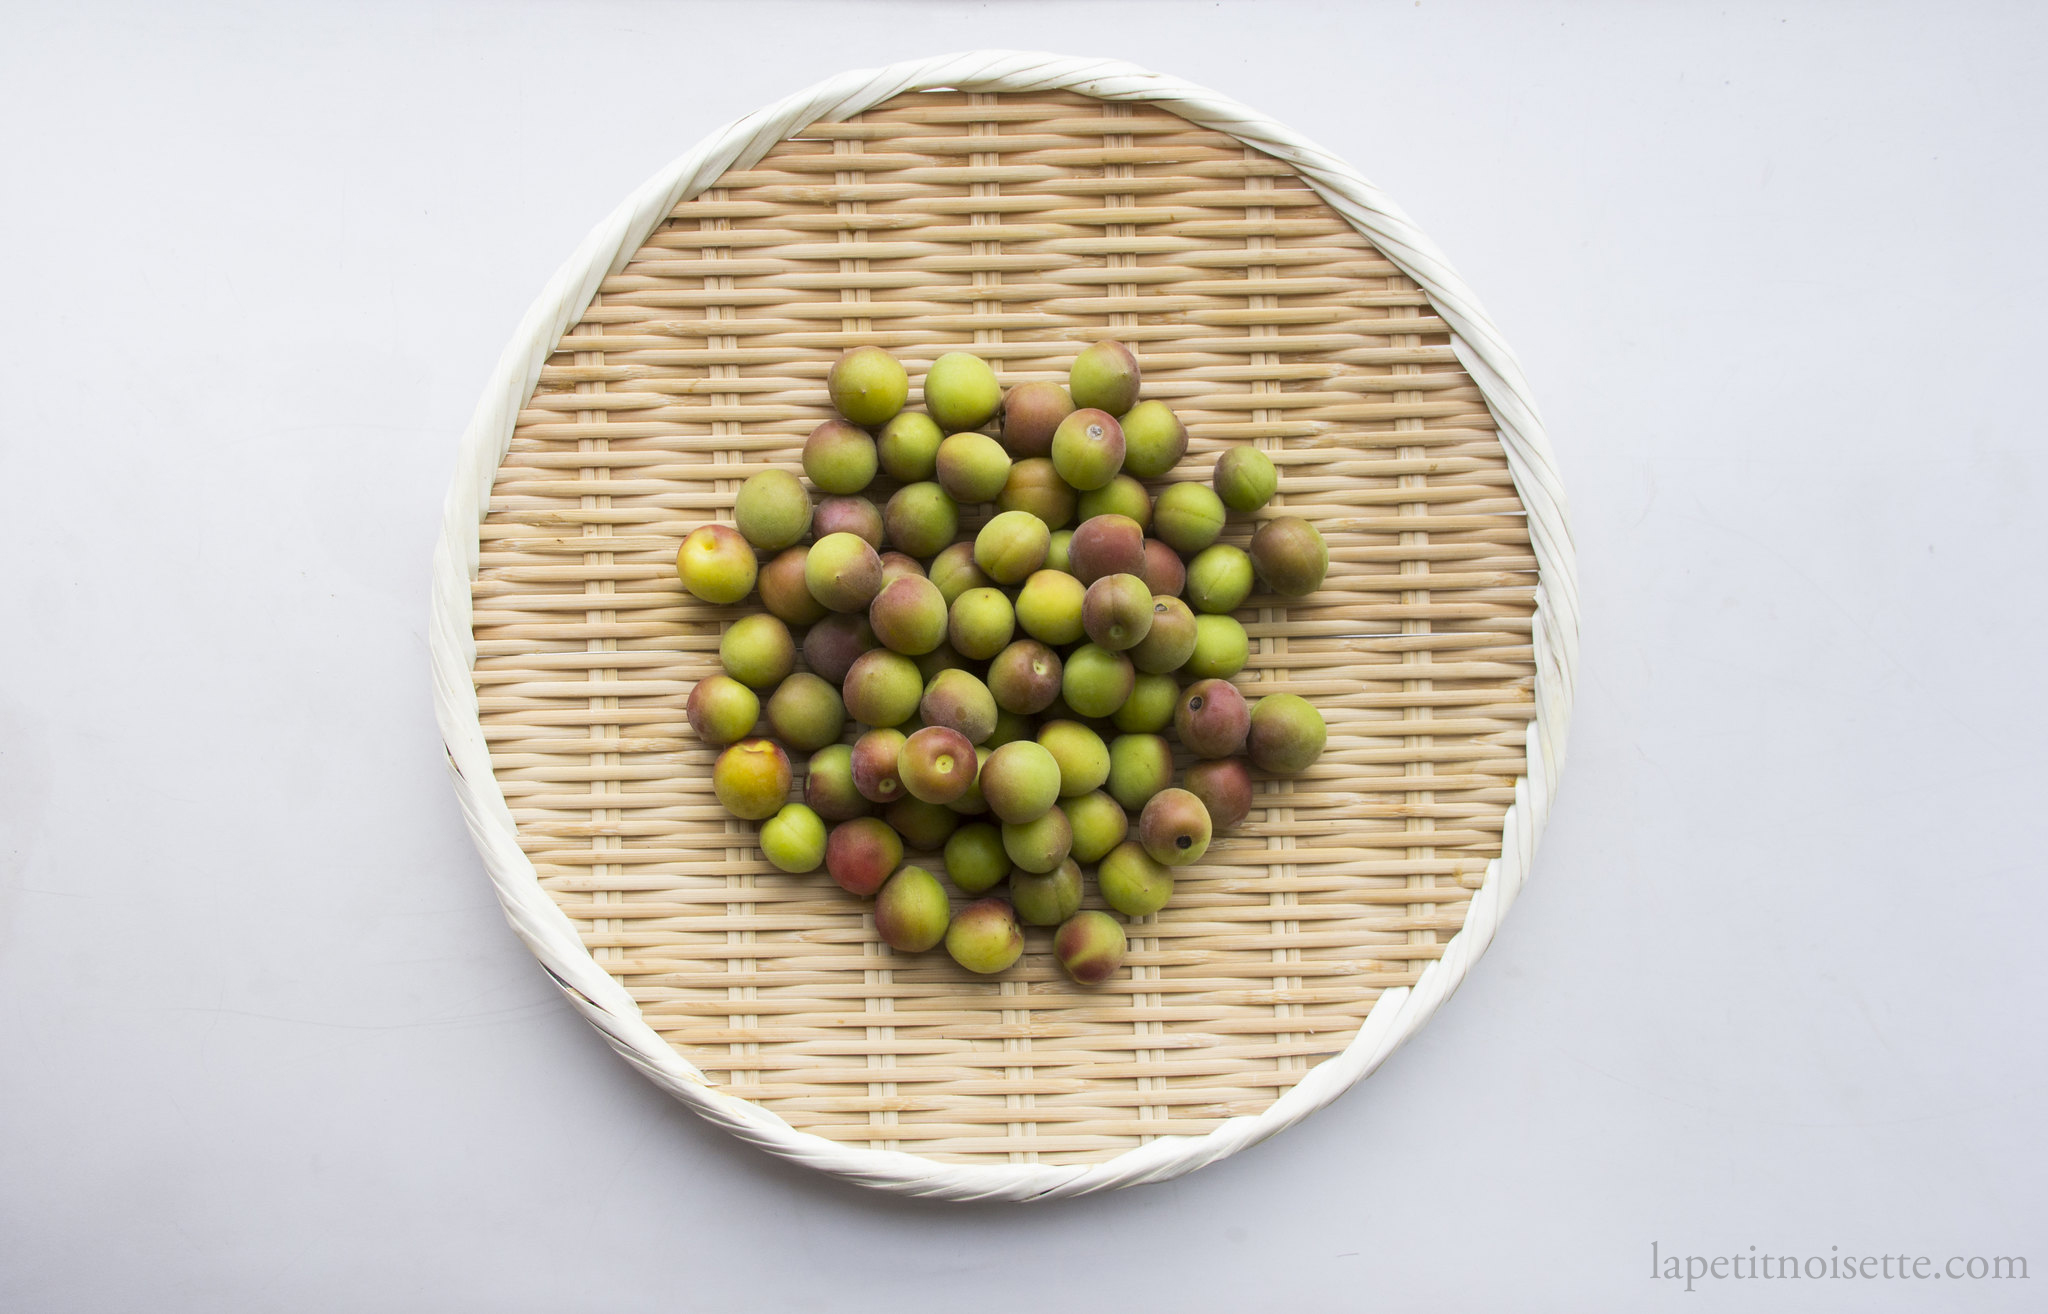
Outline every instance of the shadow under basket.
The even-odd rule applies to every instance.
[[[1213,93],[1114,63],[992,52],[844,75],[717,133],[629,199],[563,270],[521,330],[470,431],[438,568],[435,647],[442,722],[469,818],[515,927],[619,1051],[698,1110],[768,1149],[882,1188],[955,1198],[1041,1198],[1172,1176],[1272,1134],[1366,1075],[1455,988],[1521,885],[1561,764],[1576,633],[1569,540],[1550,455],[1514,363],[1464,286],[1396,209],[1340,161]],[[759,606],[710,607],[682,591],[673,564],[680,539],[700,522],[730,521],[737,488],[763,468],[799,472],[802,440],[830,411],[824,376],[846,347],[880,344],[907,364],[916,408],[925,367],[944,351],[969,350],[992,362],[1003,384],[1064,379],[1076,352],[1101,338],[1127,343],[1143,362],[1143,395],[1174,407],[1192,438],[1172,481],[1206,481],[1220,451],[1250,442],[1277,463],[1280,494],[1258,517],[1232,515],[1222,541],[1244,545],[1259,517],[1307,517],[1331,547],[1326,585],[1305,599],[1255,594],[1237,614],[1252,642],[1242,692],[1301,694],[1328,720],[1326,753],[1299,777],[1258,776],[1253,812],[1178,876],[1170,906],[1130,924],[1126,966],[1099,988],[1073,985],[1052,960],[1050,931],[1028,931],[1025,958],[994,979],[880,943],[871,908],[818,873],[781,874],[711,793],[713,751],[688,730],[684,697],[716,664],[721,627]],[[963,534],[992,511],[963,507]]]

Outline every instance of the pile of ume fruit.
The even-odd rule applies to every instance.
[[[1081,909],[1085,864],[1107,905],[1130,918],[1154,914],[1171,899],[1174,868],[1200,860],[1215,830],[1239,824],[1253,805],[1249,763],[1268,773],[1300,773],[1322,753],[1327,731],[1319,711],[1295,695],[1264,696],[1252,707],[1230,681],[1248,662],[1248,636],[1232,615],[1260,580],[1271,593],[1299,598],[1323,584],[1328,548],[1314,525],[1294,516],[1265,519],[1245,550],[1217,542],[1229,511],[1258,512],[1275,494],[1278,476],[1268,455],[1246,444],[1225,451],[1208,483],[1174,482],[1152,497],[1140,480],[1164,477],[1186,453],[1186,428],[1160,400],[1139,401],[1139,363],[1124,345],[1106,340],[1079,352],[1066,386],[1032,381],[1003,391],[988,363],[966,352],[940,355],[924,377],[925,413],[906,411],[909,377],[898,359],[876,346],[847,351],[828,374],[835,417],[805,441],[801,465],[821,500],[785,469],[761,470],[738,491],[731,524],[704,524],[684,539],[676,567],[688,592],[711,604],[738,604],[757,587],[765,610],[727,625],[718,648],[723,671],[694,685],[686,711],[696,735],[722,750],[712,773],[717,799],[736,817],[759,822],[763,854],[787,873],[824,868],[850,894],[873,897],[877,934],[896,951],[921,952],[941,944],[968,971],[998,974],[1021,957],[1024,924],[1056,928],[1054,954],[1075,981],[1099,984],[1121,965],[1127,937],[1115,917]],[[952,885],[977,900],[955,913],[941,881],[903,855],[941,852]],[[960,538],[961,506],[992,503],[998,510],[969,538]],[[791,751],[809,755],[803,803],[790,803]],[[881,509],[863,495],[880,471],[900,485]],[[1175,787],[1169,728],[1196,761]],[[841,742],[848,718],[867,728],[850,747]],[[771,739],[754,736],[763,700]]]

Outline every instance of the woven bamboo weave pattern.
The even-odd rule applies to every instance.
[[[545,366],[493,486],[474,589],[475,683],[495,773],[543,885],[656,1030],[722,1088],[832,1141],[971,1163],[1100,1161],[1163,1135],[1196,1135],[1265,1107],[1351,1038],[1383,990],[1412,983],[1460,926],[1527,766],[1536,558],[1492,418],[1426,297],[1282,163],[1157,108],[1064,94],[921,92],[801,133],[677,208],[600,293]],[[1126,971],[1095,990],[1068,983],[1036,931],[1018,968],[995,980],[971,977],[938,952],[907,958],[879,944],[865,906],[823,876],[778,874],[710,793],[711,759],[682,717],[691,682],[715,670],[720,627],[754,607],[709,608],[681,592],[672,564],[679,539],[704,519],[728,520],[739,483],[768,464],[796,471],[802,438],[829,413],[823,377],[845,347],[876,342],[900,355],[917,385],[930,359],[961,347],[989,358],[1005,383],[1059,378],[1082,345],[1109,336],[1132,345],[1145,365],[1144,395],[1173,405],[1193,437],[1176,479],[1204,479],[1224,446],[1250,440],[1271,453],[1282,474],[1279,510],[1314,520],[1332,545],[1325,589],[1293,602],[1256,594],[1239,614],[1254,644],[1241,689],[1304,695],[1329,719],[1329,750],[1299,779],[1261,779],[1254,813],[1180,876],[1170,907],[1132,927]],[[1223,541],[1248,542],[1252,519],[1234,516]]]

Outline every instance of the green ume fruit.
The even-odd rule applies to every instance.
[[[1096,876],[1097,887],[1105,901],[1118,912],[1128,917],[1146,917],[1164,908],[1172,896],[1174,879],[1170,869],[1149,856],[1139,842],[1128,840],[1119,845],[1101,860]]]
[[[857,496],[828,496],[819,501],[813,520],[813,533],[820,539],[839,533],[849,534],[860,539],[879,552],[885,536],[885,523],[881,512],[868,498]]]
[[[975,542],[975,562],[989,578],[1002,585],[1020,584],[1042,567],[1049,545],[1050,533],[1043,522],[1025,511],[1003,511],[991,518],[977,534]]]
[[[1179,598],[1156,595],[1151,599],[1152,619],[1145,635],[1128,653],[1134,665],[1140,671],[1157,675],[1179,670],[1193,654],[1197,638],[1197,619]]]
[[[1078,648],[1067,658],[1063,674],[1062,695],[1069,707],[1080,716],[1098,718],[1110,717],[1127,699],[1134,684],[1135,673],[1129,658],[1090,642]]]
[[[935,482],[920,482],[906,485],[889,498],[884,516],[884,527],[888,542],[912,558],[931,558],[953,543],[959,528],[958,504]]]
[[[992,750],[1004,744],[1032,738],[1033,728],[1029,717],[1006,711],[999,711],[995,730],[981,747]]]
[[[1182,668],[1182,673],[1192,679],[1214,678],[1229,679],[1244,669],[1249,657],[1249,641],[1242,625],[1230,616],[1204,615],[1195,618],[1195,644],[1190,656]]]
[[[920,675],[927,685],[944,670],[968,670],[969,662],[950,647],[950,643],[943,642],[930,652],[915,657]]]
[[[1125,446],[1122,430],[1113,416],[1101,410],[1081,408],[1061,422],[1054,436],[1050,457],[1055,470],[1069,486],[1082,491],[1099,489],[1107,485],[1122,468]]]
[[[844,420],[834,419],[821,424],[806,438],[801,459],[805,473],[818,488],[829,494],[849,495],[859,493],[873,481],[878,465],[878,456],[873,439],[862,429]]]
[[[1155,501],[1152,530],[1157,536],[1179,552],[1189,554],[1198,552],[1215,542],[1225,522],[1225,510],[1221,501],[1209,487],[1193,483],[1177,483],[1164,490]]]
[[[1250,547],[1251,561],[1259,576],[1275,593],[1289,597],[1300,597],[1312,593],[1322,586],[1329,564],[1328,547],[1320,532],[1307,521],[1295,516],[1266,521],[1253,536]]]
[[[961,826],[947,841],[944,848],[944,862],[948,874],[957,888],[970,895],[980,894],[1000,883],[1009,876],[1013,866],[1003,846],[1000,830],[992,823],[979,822]]]
[[[1060,422],[1076,408],[1066,389],[1057,383],[1040,381],[1020,384],[1008,390],[1003,403],[1002,442],[1015,457],[1043,457],[1049,453],[1053,433]]]
[[[1276,694],[1262,698],[1251,712],[1246,751],[1254,764],[1263,770],[1278,774],[1298,773],[1314,763],[1320,756],[1327,742],[1327,728],[1321,713],[1304,699],[1294,695]]]
[[[1024,937],[1010,904],[1000,898],[991,896],[969,905],[955,915],[945,935],[945,946],[950,956],[964,969],[983,975],[999,973],[1012,966],[1023,953]]]
[[[1102,515],[1120,515],[1133,521],[1142,529],[1150,524],[1152,509],[1151,500],[1142,483],[1127,473],[1119,473],[1103,486],[1080,494],[1078,501],[1078,514],[1083,521]]]
[[[814,598],[822,605],[835,612],[865,611],[881,588],[881,565],[878,553],[866,540],[849,533],[832,533],[812,544],[806,560],[806,583]]]
[[[1066,860],[1072,841],[1071,827],[1062,810],[1055,806],[1031,821],[1022,823],[1006,823],[1001,827],[1005,849],[1018,871],[1025,874],[1049,872]],[[1014,890],[1019,883],[1020,876],[1015,872],[1010,879]]]
[[[1110,742],[1111,768],[1106,784],[1107,793],[1129,812],[1136,814],[1157,794],[1170,786],[1173,778],[1172,751],[1164,737],[1152,734],[1125,734],[1117,737]]]
[[[947,804],[962,796],[975,779],[977,761],[973,746],[963,734],[945,726],[927,726],[910,735],[900,753],[898,767],[904,787],[913,797],[928,803]]]
[[[1242,549],[1227,544],[1214,544],[1200,551],[1188,565],[1185,593],[1191,606],[1204,613],[1226,614],[1239,608],[1251,592],[1254,580],[1251,559]]]
[[[1139,403],[1120,417],[1126,443],[1125,471],[1141,479],[1159,479],[1173,469],[1184,456],[1189,441],[1186,428],[1170,408],[1160,401],[1154,400]]]
[[[1011,898],[1019,920],[1028,925],[1049,927],[1061,925],[1079,910],[1083,894],[1081,869],[1070,859],[1065,859],[1045,873],[1017,873],[1010,878]]]
[[[943,726],[959,732],[971,743],[981,743],[993,732],[998,712],[997,704],[990,690],[980,679],[964,669],[948,669],[939,672],[927,683],[920,705],[921,719],[929,726]]]
[[[756,548],[773,551],[788,547],[800,540],[810,527],[812,508],[809,496],[797,477],[781,469],[767,469],[749,477],[735,497],[734,522],[742,534]]]
[[[893,803],[904,795],[904,789],[900,774],[900,756],[908,737],[894,728],[884,727],[870,730],[861,736],[850,749],[850,770],[855,788],[864,799],[881,804]]]
[[[714,793],[724,807],[735,816],[745,820],[763,820],[775,814],[784,805],[792,780],[792,767],[782,748],[771,741],[759,738],[742,740],[724,749],[714,763],[713,772]]]
[[[888,421],[877,437],[877,452],[881,470],[891,478],[905,484],[931,480],[935,472],[937,452],[944,436],[938,426],[929,416],[920,412],[901,412]]]
[[[959,824],[958,815],[945,806],[907,796],[884,808],[883,817],[900,836],[907,847],[922,852],[935,852],[940,850]]]
[[[857,613],[831,614],[813,624],[806,633],[802,647],[804,659],[813,671],[830,682],[842,684],[856,658],[878,646],[866,614]]]
[[[686,590],[702,601],[716,605],[726,605],[740,601],[753,589],[758,569],[755,551],[737,529],[723,524],[702,525],[685,537],[678,551],[677,572]]]
[[[763,613],[752,613],[734,622],[725,629],[719,644],[720,663],[728,675],[755,690],[773,689],[792,671],[796,656],[796,646],[786,625],[774,616]]]
[[[922,576],[905,575],[885,586],[872,602],[868,615],[875,635],[889,650],[915,657],[936,650],[945,639],[949,617],[947,604],[938,587]]]
[[[1109,769],[1109,749],[1094,731],[1075,721],[1055,720],[1041,727],[1037,741],[1052,754],[1061,771],[1061,796],[1065,798],[1088,794],[1100,788],[1107,778]]]
[[[807,753],[815,751],[839,739],[845,723],[845,711],[839,690],[815,674],[800,671],[786,677],[768,700],[766,711],[770,728],[790,749]]]
[[[924,683],[914,662],[907,657],[885,649],[876,649],[859,656],[848,671],[842,690],[846,711],[859,721],[873,727],[894,727],[909,719],[917,710]]]
[[[706,743],[715,746],[724,746],[747,736],[760,718],[760,703],[754,691],[741,682],[725,674],[716,674],[697,681],[686,702],[686,716],[694,732]]]
[[[1188,569],[1179,556],[1169,545],[1158,539],[1148,538],[1145,542],[1144,562],[1138,573],[1154,595],[1179,596],[1186,585]]]
[[[1222,830],[1236,826],[1248,815],[1253,803],[1253,783],[1243,760],[1236,758],[1218,758],[1196,763],[1184,772],[1183,786],[1201,801],[1209,813],[1215,830]]]
[[[994,501],[1004,489],[1011,471],[1011,459],[999,443],[978,431],[951,434],[941,445],[936,459],[936,479],[945,491],[960,502],[974,504]]]
[[[1079,580],[1068,574],[1052,570],[1040,570],[1027,579],[1014,606],[1016,621],[1034,638],[1048,645],[1064,645],[1078,641],[1084,633],[1083,618],[1086,588]]]
[[[1013,641],[992,659],[988,675],[987,687],[999,709],[1030,716],[1042,711],[1059,695],[1063,665],[1059,656],[1043,643],[1030,639]]]
[[[1120,342],[1102,341],[1089,346],[1079,353],[1070,370],[1068,391],[1077,407],[1098,409],[1119,416],[1132,409],[1139,395],[1141,376],[1139,364],[1133,353]]]
[[[1127,938],[1122,926],[1107,914],[1094,910],[1077,912],[1061,925],[1054,938],[1054,953],[1063,970],[1077,983],[1085,985],[1099,984],[1113,976],[1127,952]]]
[[[951,911],[947,895],[936,877],[921,867],[905,866],[891,876],[877,895],[874,912],[876,930],[881,939],[894,950],[914,953],[929,950],[941,942],[950,923]]]
[[[1066,814],[1073,837],[1070,856],[1080,863],[1095,863],[1126,838],[1129,824],[1128,813],[1106,793],[1098,791],[1062,801],[1060,806]]]
[[[1051,533],[1044,569],[1065,573],[1070,571],[1070,553],[1073,530],[1058,530]]]
[[[1229,508],[1242,512],[1256,511],[1266,505],[1277,492],[1277,473],[1270,457],[1263,451],[1247,444],[1228,449],[1217,462],[1212,477],[1214,488],[1221,499]]]
[[[980,428],[995,415],[1002,402],[1002,393],[993,371],[986,361],[970,353],[952,352],[940,356],[930,366],[924,382],[924,395],[927,411],[947,434]]]
[[[1015,619],[1012,604],[1006,595],[993,587],[973,588],[961,594],[951,606],[949,635],[952,646],[965,657],[977,661],[991,659],[1009,643],[1014,633]]]
[[[1241,693],[1232,685],[1222,679],[1205,679],[1191,686],[1184,693],[1175,712],[1174,723],[1177,736],[1187,749],[1200,758],[1223,758],[1238,752],[1244,745],[1250,722],[1250,711]]]
[[[804,794],[805,803],[825,820],[837,822],[868,814],[869,802],[859,791],[853,779],[851,745],[829,744],[812,755],[807,767]]]
[[[1157,734],[1172,724],[1173,716],[1180,699],[1179,685],[1170,674],[1140,672],[1135,679],[1132,694],[1113,716],[1113,723],[1118,730],[1128,733]]]
[[[839,824],[829,832],[824,863],[828,873],[841,888],[852,894],[867,896],[876,893],[892,873],[901,865],[904,851],[903,842],[894,829],[878,817],[861,817]]]
[[[1119,574],[1137,575],[1143,568],[1145,559],[1143,527],[1128,516],[1113,513],[1095,516],[1083,521],[1075,531],[1069,546],[1069,571],[1083,583],[1092,584],[1104,577]]]
[[[1058,763],[1047,749],[1032,740],[1018,740],[1000,746],[991,753],[980,774],[980,785],[992,811],[1003,822],[1014,825],[1033,821],[1044,815],[1058,800],[1062,778]]]
[[[760,568],[757,581],[762,602],[768,612],[790,625],[808,626],[824,618],[829,611],[809,593],[804,571],[809,550],[801,545],[785,549]]]
[[[813,809],[803,804],[790,803],[784,806],[762,825],[760,836],[762,851],[772,865],[785,872],[800,873],[814,870],[823,863],[827,842],[827,831],[824,822]]]
[[[1052,530],[1062,529],[1074,519],[1078,494],[1060,477],[1049,458],[1033,457],[1015,461],[997,499],[997,506],[1004,511],[1021,510],[1037,516]]]
[[[1153,796],[1145,805],[1138,826],[1140,842],[1149,856],[1166,866],[1180,866],[1198,861],[1207,850],[1212,834],[1211,818],[1198,798],[1185,789],[1168,788]]]
[[[1153,615],[1153,598],[1143,581],[1133,574],[1115,574],[1102,577],[1090,585],[1084,599],[1083,617],[1084,629],[1094,643],[1113,652],[1122,652],[1136,646],[1149,630]]]
[[[973,543],[959,542],[947,547],[932,560],[928,575],[932,582],[939,587],[949,607],[967,590],[986,587],[992,583],[975,563],[973,557]]]
[[[878,347],[865,346],[852,349],[843,354],[828,373],[827,388],[835,409],[852,424],[871,428],[885,423],[901,410],[908,397],[908,375],[902,364],[888,352]]]

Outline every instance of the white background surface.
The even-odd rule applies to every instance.
[[[102,7],[7,4],[0,50],[0,489],[0,1307],[10,1311],[1036,1309],[2022,1309],[2048,1300],[2043,957],[2044,601],[2042,17],[2024,7],[1448,6],[1167,5]],[[422,643],[429,553],[458,432],[516,317],[589,226],[659,164],[726,120],[838,69],[982,45],[1112,54],[1214,86],[1320,138],[1389,190],[1442,243],[1518,348],[1543,402],[1573,500],[1586,612],[1578,715],[1560,801],[1531,886],[1459,997],[1375,1079],[1280,1139],[1176,1183],[1058,1205],[972,1208],[896,1202],[783,1166],[701,1124],[629,1071],[570,1013],[501,922],[442,775]],[[1669,1251],[2028,1256],[2030,1282],[1724,1282],[1700,1296],[1648,1278],[1652,1241]]]

